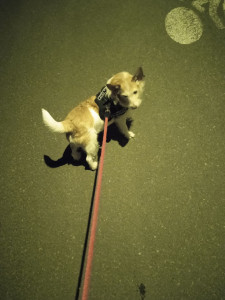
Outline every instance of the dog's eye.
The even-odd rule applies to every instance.
[[[121,95],[126,98],[129,96],[125,95]]]
[[[137,91],[134,91],[133,94],[137,94]]]

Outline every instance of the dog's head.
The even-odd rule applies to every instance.
[[[107,81],[107,86],[111,94],[111,96],[114,100],[115,104],[119,104],[124,107],[135,109],[135,108],[139,107],[142,101],[140,97],[143,91],[144,85],[144,76],[142,68],[141,67],[136,71],[135,75],[131,75],[130,73],[126,72],[121,72],[115,75]]]

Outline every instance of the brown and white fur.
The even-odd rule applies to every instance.
[[[86,160],[92,170],[97,169],[98,163],[98,154],[99,146],[97,138],[98,137],[98,133],[102,131],[104,127],[104,122],[99,115],[99,108],[95,101],[96,96],[92,96],[81,103],[73,109],[72,109],[64,120],[60,122],[55,121],[49,113],[44,109],[42,109],[42,115],[44,124],[53,132],[66,133],[72,152],[72,156],[74,160],[79,160],[81,156],[79,149],[82,148],[86,153]],[[143,91],[144,85],[142,68],[139,68],[134,76],[127,72],[122,72],[118,73],[109,79],[107,83],[107,95],[114,99],[114,104],[118,104],[129,109],[124,114],[109,121],[109,125],[115,123],[122,134],[127,138],[132,138],[136,135],[133,132],[128,130],[126,121],[129,117],[129,110],[138,108],[142,101],[140,97]]]

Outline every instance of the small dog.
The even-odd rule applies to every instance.
[[[55,121],[49,113],[44,109],[42,109],[42,115],[44,124],[53,132],[66,133],[72,152],[72,156],[74,160],[79,160],[81,157],[80,149],[83,149],[86,153],[86,160],[91,170],[96,170],[98,165],[98,152],[99,148],[98,139],[98,133],[103,130],[105,117],[107,115],[109,120],[108,125],[115,123],[122,134],[128,139],[132,138],[136,135],[131,131],[129,131],[126,122],[129,117],[129,110],[138,108],[142,101],[140,97],[143,91],[144,85],[144,76],[142,68],[140,66],[134,76],[127,72],[122,72],[118,73],[109,79],[105,87],[95,96],[93,96],[82,102],[71,111],[67,116],[64,121],[59,122]]]

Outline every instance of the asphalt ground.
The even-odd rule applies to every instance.
[[[82,259],[96,173],[89,170],[85,162],[75,163],[71,160],[65,136],[48,132],[41,119],[41,107],[45,108],[58,120],[62,120],[70,110],[81,101],[97,93],[112,75],[121,71],[135,72],[138,66],[143,66],[146,82],[142,105],[135,111],[132,129],[136,134],[135,138],[126,144],[115,128],[110,128],[106,150],[99,215],[89,298],[95,300],[127,299],[131,300],[190,299],[225,299],[225,177],[224,173],[225,145],[225,51],[225,29],[219,28],[208,12],[209,4],[204,5],[205,13],[193,9],[190,1],[173,0],[169,1],[138,0],[110,1],[102,0],[88,1],[72,0],[56,1],[0,0],[0,62],[1,116],[0,120],[1,218],[0,237],[1,253],[0,299],[5,300],[71,300],[77,298]],[[192,10],[201,20],[203,30],[194,43],[181,44],[168,35],[165,25],[165,18],[171,10],[181,6]],[[223,6],[218,7],[219,18],[224,22]]]

